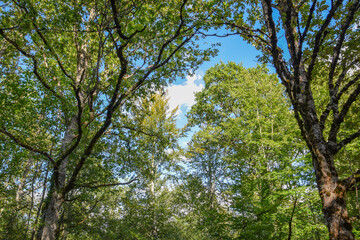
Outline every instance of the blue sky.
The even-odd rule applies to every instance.
[[[245,42],[238,36],[230,36],[225,38],[213,37],[209,37],[204,40],[204,44],[206,41],[208,44],[220,42],[221,46],[218,47],[219,51],[217,56],[213,58],[209,61],[202,64],[193,76],[187,76],[186,79],[179,79],[171,85],[169,86],[168,91],[170,100],[169,102],[171,110],[179,106],[177,123],[178,127],[183,127],[187,121],[185,114],[189,111],[191,107],[195,102],[195,92],[201,91],[203,87],[203,76],[208,69],[221,61],[226,63],[230,61],[243,64],[243,66],[247,68],[256,66],[257,62],[256,56],[261,54],[253,46]],[[185,146],[191,138],[191,132],[188,137],[179,140],[180,145]]]

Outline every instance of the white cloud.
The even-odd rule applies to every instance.
[[[186,82],[180,85],[178,85],[172,84],[172,85],[168,87],[169,103],[170,109],[172,110],[179,106],[178,112],[177,113],[179,117],[181,117],[186,113],[181,111],[180,107],[186,107],[186,111],[188,111],[191,106],[195,103],[195,93],[200,91],[203,89],[204,85],[201,83],[199,83],[202,78],[203,77],[199,74],[193,74],[195,75],[185,77],[187,78]]]

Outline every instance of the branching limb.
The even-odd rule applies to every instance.
[[[331,93],[334,95],[330,95],[330,100],[326,108],[323,112],[320,118],[320,125],[322,130],[324,129],[325,125],[325,123],[328,117],[331,110],[333,110],[337,111],[337,105],[334,109],[334,104],[338,105],[338,103],[343,94],[352,86],[356,83],[357,83],[360,78],[360,74],[356,75],[353,80],[349,81],[340,91],[338,90],[347,73],[352,66],[355,66],[353,65],[359,61],[356,60],[351,63],[348,67],[344,68],[337,81],[335,85],[334,91]]]
[[[239,33],[229,34],[227,34],[223,36],[219,36],[215,34],[211,35],[207,34],[206,36],[211,36],[224,37],[232,35],[239,34],[242,36],[249,37],[247,38],[257,39],[261,42],[267,46],[271,46],[270,42],[262,37],[260,36],[263,35],[269,38],[270,38],[268,34],[264,32],[260,29],[250,29],[246,27],[237,25],[237,24],[230,22],[225,22],[223,23],[215,23],[213,24],[220,25],[226,25],[236,29],[240,32]]]
[[[333,80],[336,67],[338,64],[339,59],[341,50],[344,43],[346,32],[349,28],[354,18],[356,13],[359,9],[360,4],[360,0],[356,0],[351,6],[349,10],[345,20],[342,25],[340,31],[341,31],[334,49],[333,57],[329,74],[329,86],[330,94],[334,87]]]
[[[43,77],[39,74],[38,69],[38,62],[34,55],[31,54],[27,52],[19,46],[19,44],[11,39],[6,35],[4,31],[0,30],[0,35],[4,37],[4,39],[17,49],[18,51],[26,57],[31,59],[33,62],[33,72],[36,77],[46,89],[50,91],[53,95],[59,99],[60,101],[65,102],[65,99],[48,84]]]
[[[350,190],[357,182],[360,182],[360,170],[356,170],[358,171],[356,172],[349,177],[341,181],[345,186],[346,188],[346,190]]]
[[[309,30],[310,24],[312,20],[314,12],[316,6],[317,0],[314,0],[310,9],[310,10],[306,24],[304,31],[301,35],[300,39],[299,43],[300,41],[300,49],[301,49],[304,42],[305,38],[306,37]]]
[[[291,89],[288,81],[291,81],[292,77],[292,75],[288,69],[284,60],[283,59],[282,55],[281,50],[278,46],[278,41],[275,20],[274,22],[273,15],[271,0],[261,0],[262,7],[265,20],[269,34],[270,44],[270,51],[273,58],[273,63],[276,70],[282,82],[286,87],[287,89]]]
[[[94,135],[85,149],[80,159],[77,163],[73,172],[68,182],[63,190],[63,194],[65,194],[74,188],[78,174],[79,174],[86,160],[92,152],[95,145],[111,124],[113,114],[118,108],[124,104],[126,99],[139,89],[145,82],[145,81],[152,72],[168,63],[175,53],[179,51],[197,32],[194,33],[187,37],[164,59],[163,58],[163,54],[168,46],[182,35],[182,29],[186,26],[182,16],[185,5],[188,0],[184,0],[181,6],[180,13],[180,22],[173,36],[166,41],[164,43],[160,48],[156,59],[154,63],[135,84],[124,93],[119,96],[120,87],[123,80],[127,73],[128,67],[128,61],[125,57],[124,52],[128,42],[123,43],[117,47],[115,41],[114,43],[117,50],[117,55],[121,64],[121,68],[119,76],[108,107],[106,117],[102,126]],[[121,27],[117,29],[118,34],[122,34]],[[116,16],[116,11],[113,10],[114,19]],[[116,4],[111,4],[114,9]]]
[[[74,83],[74,78],[67,72],[59,57],[54,49],[49,43],[43,34],[40,30],[36,21],[35,15],[37,14],[36,11],[33,6],[30,5],[30,11],[24,6],[19,5],[24,11],[27,15],[31,14],[31,18],[31,22],[34,27],[36,32],[44,44],[45,46],[53,56],[58,64],[58,65],[65,76],[72,80]],[[29,4],[30,4],[30,2],[26,2]]]
[[[46,152],[37,148],[31,146],[25,143],[11,133],[7,131],[4,127],[1,127],[0,130],[0,132],[4,134],[14,141],[16,144],[27,149],[28,150],[32,152],[40,154],[44,156],[52,163],[54,163],[54,161],[50,155]]]
[[[343,106],[339,114],[336,119],[335,118],[331,126],[331,128],[329,134],[329,141],[336,142],[336,140],[337,134],[341,124],[342,124],[352,104],[353,104],[360,93],[360,83],[353,92],[352,92]],[[352,140],[351,138],[350,142]]]
[[[343,147],[351,142],[355,139],[359,137],[360,137],[360,130],[359,130],[343,140],[339,143],[336,146],[336,152],[338,152]]]
[[[123,126],[118,126],[114,125],[114,128],[121,128],[130,130],[136,132],[146,135],[150,137],[155,137],[159,140],[160,140],[161,142],[162,138],[160,135],[156,134],[149,133],[144,131],[144,130],[134,127],[122,125]],[[111,133],[109,134],[115,135],[117,134]]]
[[[320,48],[324,40],[327,33],[326,30],[334,16],[336,11],[340,6],[342,4],[343,0],[337,0],[334,5],[333,3],[331,7],[331,8],[323,23],[320,28],[315,37],[314,43],[313,53],[312,51],[311,60],[308,68],[307,75],[307,79],[311,80],[312,72],[314,68],[317,57],[320,50]]]

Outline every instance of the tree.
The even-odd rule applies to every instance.
[[[70,239],[82,238],[83,239],[165,239],[181,235],[177,225],[171,218],[173,214],[173,194],[169,186],[169,173],[174,174],[176,165],[177,141],[180,133],[175,124],[175,110],[169,111],[167,104],[168,101],[163,93],[136,99],[136,103],[124,115],[114,117],[113,126],[106,136],[107,155],[102,156],[103,160],[102,164],[93,163],[91,170],[84,169],[86,174],[91,176],[90,178],[82,177],[78,184],[83,185],[94,180],[94,176],[103,181],[108,178],[110,182],[114,182],[118,179],[133,179],[131,185],[125,186],[101,187],[81,188],[70,197],[81,200],[66,205],[64,220],[62,226],[63,231],[62,235]],[[102,178],[99,173],[104,174]]]
[[[127,152],[127,156],[122,155],[127,159],[120,162],[127,162],[128,168],[138,175],[139,181],[132,185],[121,203],[124,209],[124,213],[122,217],[122,225],[124,225],[121,238],[124,239],[131,239],[129,233],[133,234],[140,238],[153,239],[165,239],[170,236],[172,231],[176,226],[170,220],[172,213],[171,209],[172,199],[172,193],[169,187],[169,179],[172,174],[176,173],[176,157],[178,149],[177,141],[180,136],[180,131],[176,126],[176,109],[169,111],[168,100],[165,94],[158,93],[138,101],[131,110],[131,115],[128,115],[126,120],[118,121],[121,125],[113,124],[124,131],[128,131],[127,151],[121,150],[115,152]]]
[[[228,154],[226,152],[229,148],[220,142],[225,140],[216,127],[210,126],[202,126],[200,130],[193,135],[192,140],[188,143],[188,147],[186,156],[189,160],[188,165],[190,168],[188,175],[184,177],[183,184],[178,188],[184,188],[183,193],[178,193],[182,203],[188,206],[182,206],[189,212],[186,217],[188,222],[194,221],[193,225],[195,226],[204,238],[217,239],[231,239],[232,232],[231,227],[228,223],[230,216],[228,209],[231,202],[226,181],[229,180],[230,173],[227,168],[228,166],[225,159]]]
[[[359,122],[355,121],[357,126],[353,131],[340,134],[350,120],[349,113],[355,109],[360,89],[359,81],[360,77],[359,53],[358,42],[359,37],[358,24],[360,20],[360,2],[356,0],[345,1],[341,0],[335,1],[280,1],[263,0],[252,1],[247,5],[234,1],[228,1],[219,7],[219,15],[214,21],[218,24],[224,24],[238,33],[264,53],[262,60],[272,62],[291,102],[297,122],[303,137],[311,153],[318,188],[329,233],[330,239],[354,239],[352,224],[346,205],[346,195],[360,179],[360,170],[355,170],[351,174],[340,177],[337,162],[342,160],[335,156],[344,147],[357,139],[360,135]],[[315,80],[320,77],[322,89],[316,88],[317,84]],[[317,98],[320,94],[327,96],[320,103]],[[321,68],[322,75],[319,77],[317,70]]]
[[[106,150],[100,144],[112,123],[114,115],[125,111],[130,107],[135,96],[155,91],[168,81],[195,69],[198,64],[215,52],[198,49],[193,40],[200,30],[192,21],[196,15],[193,5],[187,1],[154,2],[150,1],[135,2],[110,0],[101,2],[95,1],[78,2],[74,1],[5,1],[1,8],[1,41],[5,47],[2,51],[4,66],[10,66],[2,72],[0,100],[3,107],[1,112],[0,131],[3,137],[40,157],[51,169],[51,182],[43,210],[41,227],[38,232],[38,239],[54,239],[59,232],[59,221],[62,205],[78,186],[78,180],[84,176],[84,169],[91,168],[90,164]],[[39,129],[36,135],[31,129]],[[117,183],[95,183],[100,185]]]
[[[202,232],[210,232],[209,237],[225,239],[226,234],[230,239],[236,238],[243,239],[281,239],[289,237],[293,239],[305,239],[313,237],[317,234],[323,235],[324,231],[323,218],[319,217],[320,213],[319,202],[308,197],[315,191],[310,163],[306,159],[307,153],[305,146],[301,141],[300,131],[296,127],[296,122],[291,117],[292,112],[289,101],[283,94],[284,90],[280,84],[275,74],[269,74],[267,69],[263,66],[247,69],[239,64],[230,62],[218,64],[208,70],[204,76],[205,86],[203,90],[196,95],[196,104],[192,106],[189,116],[191,125],[196,125],[200,128],[189,143],[188,156],[194,169],[192,175],[197,176],[203,184],[203,188],[208,189],[208,196],[204,202],[196,204],[205,206],[198,218],[203,219],[210,216],[206,221],[202,221],[199,225],[205,228]],[[205,207],[214,205],[219,214],[214,214]],[[309,215],[319,218],[316,223]],[[315,227],[320,226],[319,232]]]

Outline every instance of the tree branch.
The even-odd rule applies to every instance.
[[[38,62],[35,57],[35,56],[29,53],[28,53],[23,49],[14,41],[9,38],[4,32],[5,31],[0,30],[0,35],[2,35],[6,41],[10,43],[12,45],[22,54],[26,57],[32,59],[33,63],[33,72],[37,78],[46,89],[47,89],[56,97],[61,101],[64,102],[65,100],[62,96],[53,89],[40,75],[38,71]]]
[[[144,131],[140,129],[134,128],[136,127],[126,126],[118,126],[114,125],[115,129],[116,127],[121,128],[122,128],[126,129],[140,133],[141,133],[150,137],[155,137],[159,140],[161,141],[162,140],[161,136],[160,136],[157,134],[152,134]],[[111,133],[111,134],[116,135],[116,134]]]
[[[323,130],[325,126],[325,122],[331,110],[339,111],[335,108],[332,105],[336,104],[337,105],[340,99],[344,93],[360,79],[360,74],[356,76],[355,77],[354,79],[350,81],[338,92],[338,90],[348,71],[354,64],[358,62],[357,60],[351,63],[348,67],[344,68],[337,81],[334,88],[333,95],[330,95],[330,100],[326,108],[323,112],[320,118],[320,126],[322,130]]]
[[[360,0],[358,0],[353,4],[352,4],[349,10],[345,20],[340,30],[341,32],[336,45],[334,48],[333,58],[331,64],[331,66],[329,74],[329,88],[330,92],[332,91],[334,87],[333,83],[334,73],[340,56],[340,52],[342,48],[345,38],[345,34],[354,18],[355,14],[358,10],[360,5]]]
[[[337,134],[341,124],[343,123],[344,119],[348,112],[351,106],[356,99],[360,93],[360,83],[353,92],[352,92],[347,100],[343,106],[340,113],[339,114],[333,122],[329,133],[329,141],[336,142],[336,140]],[[350,142],[352,140],[351,138]]]
[[[340,181],[345,185],[347,191],[351,189],[355,184],[355,183],[360,182],[360,170],[356,170],[358,171],[356,172],[349,177],[343,180]]]
[[[282,82],[286,87],[288,89],[290,89],[289,81],[293,78],[285,63],[282,56],[281,49],[277,46],[278,43],[276,27],[272,14],[273,14],[271,3],[271,0],[261,0],[262,7],[265,20],[269,34],[270,42],[270,51],[273,58],[273,63],[277,73],[280,78]]]
[[[359,137],[360,135],[360,130],[359,130],[343,140],[339,143],[336,146],[336,151],[338,152],[343,147],[351,142],[355,139]]]
[[[300,40],[300,49],[301,49],[305,38],[307,35],[310,25],[313,15],[314,11],[316,6],[317,0],[314,0],[310,9],[310,10],[307,21],[304,31],[301,35]]]
[[[312,72],[313,71],[316,59],[320,50],[320,46],[322,45],[324,38],[326,35],[326,29],[329,25],[336,11],[339,7],[343,1],[344,0],[337,0],[333,6],[332,4],[330,11],[326,17],[325,21],[323,23],[320,28],[315,37],[314,44],[313,53],[312,51],[311,60],[308,68],[307,75],[307,79],[311,80]]]
[[[52,163],[54,163],[54,161],[50,155],[46,152],[42,150],[36,148],[24,143],[18,138],[9,132],[3,127],[1,127],[0,130],[0,132],[4,134],[14,141],[17,144],[22,147],[23,147],[28,150],[32,152],[40,154],[44,156]]]
[[[95,134],[88,145],[85,149],[81,158],[77,163],[73,172],[68,182],[63,190],[65,194],[71,190],[75,185],[76,179],[82,168],[86,160],[91,153],[95,145],[99,139],[109,127],[112,121],[113,114],[118,108],[124,104],[124,101],[143,85],[148,76],[157,69],[169,62],[169,61],[174,55],[178,51],[196,34],[194,33],[189,36],[180,43],[165,59],[161,61],[165,50],[169,44],[176,40],[182,34],[181,30],[185,25],[182,16],[185,5],[188,0],[184,0],[181,6],[180,13],[180,22],[173,36],[169,39],[161,46],[154,64],[148,70],[144,75],[125,92],[118,97],[122,81],[127,73],[128,62],[123,53],[124,49],[128,42],[123,43],[118,49],[117,53],[120,60],[121,65],[121,69],[110,103],[108,104],[107,115],[104,122],[102,126]],[[116,11],[113,10],[113,15],[116,15]],[[122,34],[122,32],[118,30],[118,34]],[[112,7],[115,8],[115,2]]]

